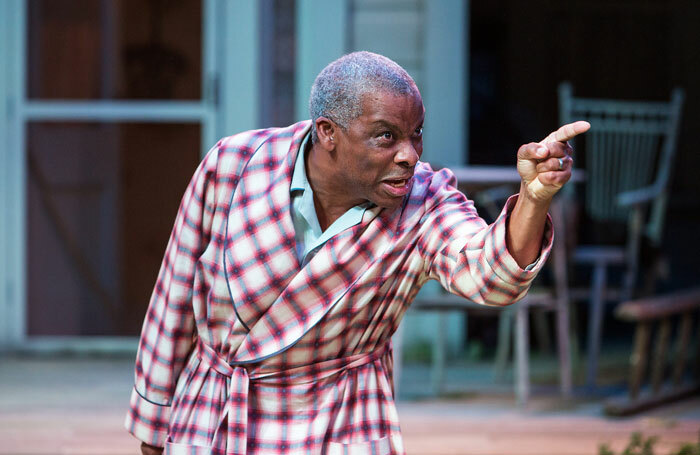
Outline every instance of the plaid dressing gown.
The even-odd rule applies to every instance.
[[[135,437],[152,445],[165,446],[165,454],[404,454],[393,394],[390,337],[422,284],[435,278],[449,291],[487,305],[507,305],[523,296],[551,248],[552,230],[548,220],[541,260],[532,270],[521,270],[505,248],[506,217],[515,202],[511,197],[499,219],[489,227],[477,215],[471,202],[453,188],[455,181],[450,171],[433,172],[427,164],[417,163],[411,192],[397,210],[367,209],[360,223],[332,237],[303,268],[295,253],[295,235],[290,212],[290,183],[297,151],[311,124],[307,121],[286,128],[251,131],[220,140],[200,164],[183,198],[144,322],[136,363],[135,384],[125,425]]]

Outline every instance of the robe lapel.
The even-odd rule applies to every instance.
[[[310,124],[306,122],[295,129],[291,128],[271,138],[256,152],[249,162],[233,196],[227,219],[224,265],[229,291],[237,316],[247,329],[253,326],[276,300],[300,268],[299,262],[296,255],[294,229],[290,211],[290,195],[289,191],[293,166],[302,140]]]
[[[389,249],[398,218],[376,207],[365,212],[362,222],[330,239],[316,254],[310,262],[291,280],[286,288],[276,300],[250,329],[249,333],[237,350],[234,360],[237,363],[247,363],[259,361],[282,352],[293,345],[311,329],[363,276],[372,265],[376,265]]]

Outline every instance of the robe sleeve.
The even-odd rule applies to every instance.
[[[547,216],[539,257],[529,266],[524,269],[519,266],[506,247],[506,224],[517,200],[517,195],[511,196],[494,224],[488,225],[478,215],[472,202],[456,189],[456,181],[450,170],[444,170],[435,173],[427,190],[431,205],[421,221],[420,250],[425,261],[426,279],[437,279],[446,290],[480,304],[499,306],[511,304],[524,297],[532,281],[546,261],[552,247],[553,233],[551,218]]]
[[[193,345],[195,324],[192,301],[193,293],[202,292],[196,273],[198,260],[209,241],[212,221],[215,210],[215,179],[219,143],[207,155],[197,169],[182,199],[144,321],[135,365],[135,382],[125,423],[126,429],[138,439],[151,445],[163,447],[168,433],[171,404],[177,381]]]

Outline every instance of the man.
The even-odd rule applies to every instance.
[[[447,170],[436,172],[421,161],[424,110],[420,94],[411,77],[389,58],[362,51],[342,57],[321,71],[311,90],[310,109],[312,119],[286,128],[249,131],[221,140],[205,157],[185,193],[144,323],[136,365],[136,381],[126,422],[127,429],[143,442],[143,453],[196,454],[327,454],[404,453],[393,396],[390,337],[422,284],[436,278],[447,290],[486,305],[507,305],[523,297],[551,248],[552,231],[546,212],[552,197],[570,177],[572,162],[567,140],[589,128],[584,121],[562,127],[542,142],[523,145],[518,152],[518,169],[522,177],[520,193],[509,200],[497,221],[488,227],[475,211],[472,203],[454,188],[454,176]]]

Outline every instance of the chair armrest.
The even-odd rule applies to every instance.
[[[616,308],[615,313],[618,318],[628,321],[644,321],[664,318],[673,316],[679,314],[689,313],[700,308],[700,289],[699,287],[684,290],[671,294],[650,297],[622,303]]]
[[[638,189],[623,192],[617,195],[617,203],[622,206],[630,206],[643,204],[651,201],[660,195],[662,190],[661,186],[654,184]]]

